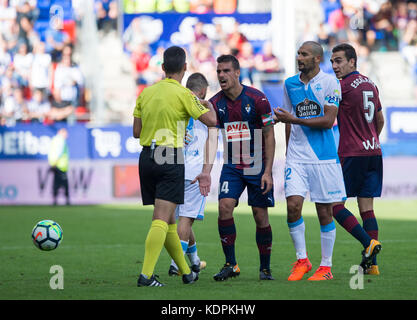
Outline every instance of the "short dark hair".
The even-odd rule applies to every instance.
[[[235,56],[231,55],[222,55],[217,58],[217,63],[225,63],[232,62],[232,65],[235,70],[240,70],[240,64],[238,60]]]
[[[354,47],[349,44],[345,43],[341,43],[343,44],[336,45],[332,50],[332,53],[343,51],[345,54],[347,61],[349,61],[352,59],[354,59],[354,66],[356,69],[357,65],[357,55],[355,50]]]
[[[199,91],[209,86],[208,82],[206,78],[203,74],[196,72],[189,76],[186,83],[186,87],[192,91]]]
[[[185,63],[186,59],[186,55],[185,50],[177,46],[173,46],[168,48],[164,51],[163,58],[163,65],[165,73],[171,74],[178,73],[183,70]]]

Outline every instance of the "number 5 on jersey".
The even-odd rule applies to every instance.
[[[364,112],[365,118],[369,124],[370,123],[373,121],[375,110],[375,106],[373,102],[370,99],[374,97],[374,95],[372,91],[363,91],[363,101],[365,113]]]

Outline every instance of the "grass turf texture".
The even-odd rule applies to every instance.
[[[183,285],[180,277],[168,277],[170,258],[163,248],[155,272],[166,286],[162,288],[136,288],[136,281],[142,266],[145,240],[152,216],[152,208],[139,205],[76,206],[68,207],[28,206],[0,206],[0,266],[0,299],[72,299],[76,300],[93,299],[111,299],[168,300],[175,299],[220,300],[321,299],[416,299],[415,280],[415,267],[417,263],[416,235],[417,223],[417,200],[397,201],[380,200],[374,204],[379,226],[379,236],[384,248],[378,257],[381,276],[364,276],[364,290],[352,290],[349,284],[351,280],[350,267],[361,262],[361,245],[338,224],[332,270],[335,280],[311,283],[305,279],[318,267],[321,258],[319,225],[313,204],[305,202],[303,214],[306,225],[306,243],[313,269],[301,282],[286,281],[296,257],[286,222],[285,205],[281,200],[270,212],[270,222],[273,232],[273,242],[271,266],[275,281],[259,281],[259,259],[255,239],[255,227],[250,208],[242,204],[235,210],[235,221],[237,230],[236,253],[241,272],[238,278],[216,283],[211,277],[225,264],[217,229],[217,208],[215,204],[208,205],[205,220],[194,224],[200,258],[207,261],[207,268],[201,272],[199,281],[193,285]],[[42,252],[31,243],[31,231],[35,223],[44,219],[51,219],[59,223],[63,229],[63,241],[58,249],[48,252]],[[49,281],[52,276],[49,272],[51,265],[61,265],[64,270],[64,290],[50,290]],[[346,206],[358,216],[355,202],[350,200]]]

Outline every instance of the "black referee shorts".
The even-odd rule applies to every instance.
[[[154,159],[151,159],[151,151],[149,147],[144,147],[140,155],[139,162],[139,176],[140,180],[143,205],[151,205],[155,204],[155,199],[160,199],[172,202],[178,204],[184,204],[184,158],[182,148],[168,148],[159,146],[158,148],[164,148],[154,153],[161,155],[165,158],[174,161],[167,161],[167,163],[159,164]]]

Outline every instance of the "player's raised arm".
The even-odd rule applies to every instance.
[[[209,109],[209,112],[207,112],[200,116],[198,119],[208,127],[215,127],[217,123],[217,118],[216,113],[212,105],[209,101],[204,100],[200,100],[201,104],[205,106],[205,107]]]

